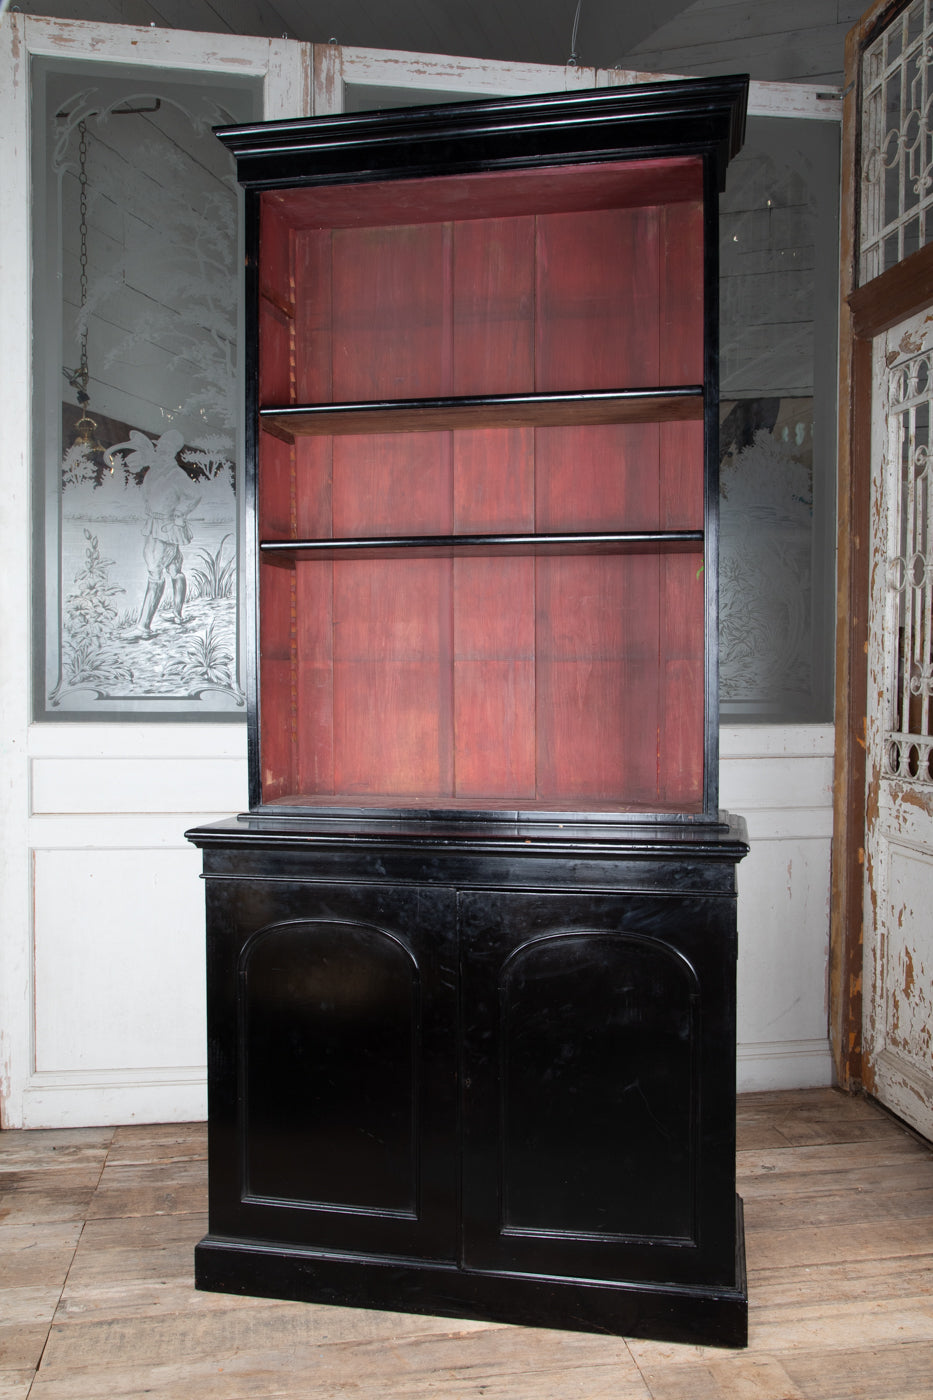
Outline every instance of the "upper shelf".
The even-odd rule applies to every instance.
[[[703,387],[696,385],[650,389],[437,398],[368,402],[265,407],[259,410],[262,428],[290,442],[297,435],[343,435],[392,432],[437,431],[491,427],[525,427],[572,426],[701,420],[704,412]]]
[[[290,565],[299,560],[313,559],[331,561],[427,558],[511,557],[532,557],[653,553],[693,553],[704,546],[703,530],[655,530],[651,531],[579,532],[424,536],[403,536],[284,540],[261,540],[259,547],[264,562]]]

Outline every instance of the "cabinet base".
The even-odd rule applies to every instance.
[[[721,1286],[595,1281],[471,1270],[432,1261],[349,1255],[208,1235],[195,1247],[195,1284],[203,1290],[325,1304],[619,1335],[702,1345],[742,1347],[747,1344],[747,1294],[742,1203],[737,1196],[737,1237],[735,1283]]]

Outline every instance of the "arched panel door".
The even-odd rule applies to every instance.
[[[519,948],[500,969],[498,991],[501,1229],[508,1236],[534,1236],[559,1230],[594,1239],[666,1239],[692,1245],[695,1236],[697,1018],[698,982],[691,964],[664,942],[625,932],[576,930],[539,937]]]
[[[453,986],[453,898],[449,891],[356,887],[300,882],[256,881],[248,890],[221,881],[209,883],[209,935],[213,946],[212,1004],[211,1233],[219,1235],[243,1234],[258,1240],[292,1240],[309,1247],[391,1252],[450,1259],[456,1257],[456,1172],[449,1145],[456,1131],[456,998]]]
[[[561,895],[544,902],[534,895],[464,895],[460,896],[465,1006],[470,1007],[464,1050],[464,1261],[471,1267],[609,1278],[624,1255],[628,1277],[669,1278],[674,1256],[681,1275],[734,1268],[734,1187],[730,1179],[735,1134],[726,1100],[734,1082],[734,1060],[728,1032],[734,1021],[733,995],[723,969],[733,966],[734,922],[720,901]]]
[[[245,1198],[285,1202],[341,1211],[366,1211],[416,1220],[420,1198],[418,1149],[422,1095],[422,998],[418,960],[390,931],[355,921],[306,919],[272,925],[252,938],[240,954],[240,1067]]]

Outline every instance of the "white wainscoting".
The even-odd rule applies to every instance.
[[[739,868],[738,1091],[820,1086],[832,1083],[827,1017],[833,736],[831,727],[800,725],[774,727],[751,725],[721,730],[721,805],[746,817],[751,852]]]
[[[188,826],[241,811],[247,798],[245,725],[174,725],[34,726],[30,732],[31,812],[29,822],[32,886],[31,1072],[22,1094],[22,1126],[41,1127],[201,1119],[206,1115],[205,1058],[204,906],[199,852],[183,839]]]
[[[84,753],[76,757],[72,726],[36,726],[30,732],[32,803],[29,822],[33,907],[30,1007],[31,1072],[22,1094],[22,1126],[43,1127],[199,1119],[205,1115],[204,920],[199,853],[183,840],[188,826],[242,809],[246,794],[245,731],[241,725],[106,725],[82,731]],[[740,868],[739,1051],[739,1090],[826,1085],[832,1078],[826,1028],[832,734],[828,728],[755,726],[722,731],[722,806],[746,816],[752,852]]]

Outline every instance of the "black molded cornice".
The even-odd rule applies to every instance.
[[[748,77],[733,76],[660,82],[577,92],[502,98],[216,128],[217,135],[237,159],[238,180],[248,188],[264,189],[309,182],[318,183],[339,183],[533,167],[547,164],[694,154],[711,157],[721,190],[728,161],[742,145],[747,105]]]

